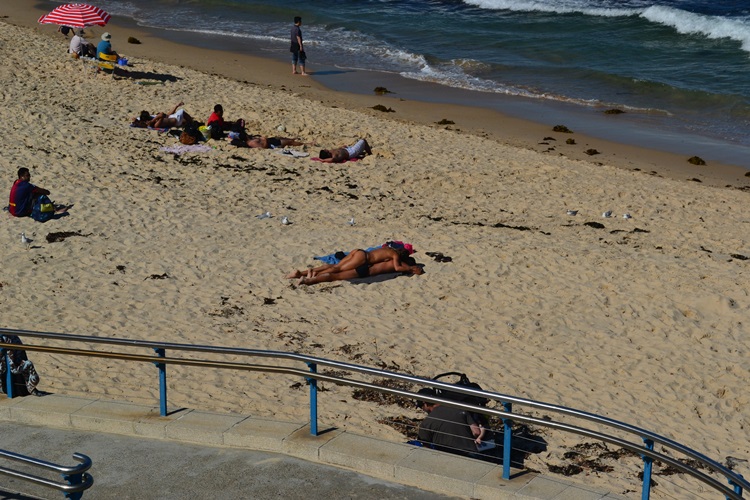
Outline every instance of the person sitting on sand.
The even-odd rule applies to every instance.
[[[336,264],[326,264],[303,271],[299,270],[295,270],[287,276],[288,279],[299,278],[303,277],[312,278],[324,273],[338,273],[351,270],[356,270],[358,277],[366,277],[370,274],[369,267],[375,264],[387,262],[391,262],[394,272],[409,272],[412,266],[404,263],[409,260],[410,251],[404,248],[396,249],[386,246],[368,251],[359,248],[353,250]]]
[[[181,127],[193,122],[193,118],[183,109],[179,107],[185,104],[181,102],[175,106],[171,112],[167,113],[159,113],[152,115],[146,111],[142,111],[138,117],[132,119],[131,123],[133,127],[144,128],[164,128]]]
[[[70,53],[77,57],[81,57],[85,56],[92,57],[96,54],[96,49],[93,44],[88,43],[83,37],[84,31],[83,29],[78,29],[72,38],[69,47],[69,53]]]
[[[359,159],[372,154],[371,148],[365,139],[359,139],[356,143],[351,146],[344,146],[334,149],[324,149],[320,151],[319,156],[320,161],[326,163],[341,163],[351,159]]]
[[[361,266],[356,268],[338,272],[324,272],[312,277],[300,276],[297,282],[297,286],[302,285],[311,285],[320,283],[344,280],[348,280],[398,272],[402,272],[414,275],[422,275],[424,272],[421,266],[417,265],[413,258],[408,257],[405,265],[397,269],[392,260],[369,265],[365,268]]]
[[[17,173],[18,177],[11,189],[9,199],[9,211],[12,216],[19,217],[29,216],[32,212],[33,206],[36,199],[40,196],[51,194],[48,190],[38,187],[30,183],[30,173],[29,169],[25,167],[20,167]]]
[[[212,113],[209,117],[205,125],[211,129],[211,139],[219,139],[224,138],[224,133],[233,130],[244,130],[245,124],[244,119],[239,119],[235,122],[226,122],[223,117],[223,108],[221,104],[216,104]]]

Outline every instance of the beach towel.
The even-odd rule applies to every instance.
[[[281,149],[277,152],[285,156],[288,156],[296,158],[308,157],[309,153],[297,151],[292,149]]]

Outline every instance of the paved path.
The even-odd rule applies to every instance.
[[[92,458],[93,466],[90,472],[94,477],[94,487],[83,494],[83,499],[121,500],[130,499],[182,500],[187,499],[355,499],[359,500],[402,499],[426,500],[451,497],[373,478],[365,475],[280,454],[233,448],[203,446],[148,438],[58,429],[4,422],[0,428],[0,442],[3,449],[32,456],[66,466],[78,465],[71,454],[78,451]],[[0,499],[40,498],[58,500],[64,499],[63,493],[0,475]],[[60,482],[60,475],[41,473],[37,470],[32,473]],[[23,465],[4,461],[3,466],[19,470]],[[30,496],[13,496],[18,491]],[[11,494],[2,495],[3,490]]]
[[[258,499],[417,499],[448,498],[503,499],[610,500],[618,498],[610,492],[570,483],[561,479],[512,469],[511,480],[503,480],[501,466],[404,444],[385,441],[331,428],[312,437],[308,424],[274,421],[241,415],[213,413],[181,408],[162,418],[157,407],[103,400],[54,395],[8,399],[0,395],[0,448],[65,466],[78,465],[71,455],[76,452],[88,455],[93,462],[94,487],[83,495],[83,499]],[[0,499],[42,498],[59,499],[64,495],[0,474]],[[20,470],[20,463],[1,459],[0,466]],[[55,480],[62,479],[37,472],[31,473]]]

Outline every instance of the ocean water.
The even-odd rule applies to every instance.
[[[163,33],[191,33],[195,41],[235,50],[239,41],[257,55],[288,59],[289,33],[293,16],[301,16],[310,70],[333,67],[341,72],[369,71],[440,84],[446,100],[461,94],[463,103],[506,110],[509,102],[525,104],[510,108],[511,113],[554,117],[554,110],[572,112],[574,116],[601,115],[603,110],[617,108],[626,111],[626,118],[615,118],[657,142],[671,136],[676,149],[682,144],[710,144],[730,155],[731,162],[750,167],[750,42],[750,0],[304,0],[103,0],[97,4],[115,16],[131,17],[144,27],[157,29]],[[321,71],[324,84],[337,87],[336,71]],[[587,122],[593,136],[602,127],[595,118]]]

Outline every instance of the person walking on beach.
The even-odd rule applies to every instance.
[[[293,74],[297,74],[297,65],[299,64],[301,71],[301,75],[307,76],[305,69],[306,54],[304,48],[302,34],[300,27],[302,23],[301,17],[297,16],[294,19],[294,24],[291,30],[291,44],[290,51],[292,54],[292,60]]]

